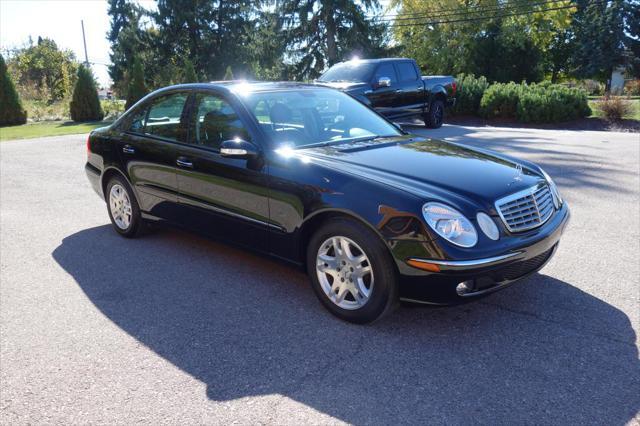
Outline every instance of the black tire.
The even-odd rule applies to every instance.
[[[143,226],[143,222],[137,200],[131,188],[125,179],[117,175],[112,177],[111,177],[106,186],[105,196],[109,217],[113,226],[117,233],[127,238],[132,238],[138,236]],[[126,228],[122,228],[115,220],[110,201],[111,190],[116,184],[123,188],[128,198],[131,205],[131,209],[130,222]]]
[[[431,103],[429,111],[425,114],[424,119],[426,127],[431,128],[439,128],[443,125],[445,106],[443,100],[436,100]]]
[[[314,291],[321,302],[330,312],[339,318],[352,323],[365,324],[378,320],[391,312],[399,305],[398,296],[398,279],[395,265],[388,249],[378,236],[370,229],[354,220],[340,218],[331,220],[325,223],[318,229],[310,240],[307,249],[307,271]],[[374,282],[368,301],[361,307],[356,309],[344,309],[332,302],[321,287],[316,268],[317,256],[322,244],[328,239],[337,236],[342,236],[350,239],[362,248],[371,265]]]

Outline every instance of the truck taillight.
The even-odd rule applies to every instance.
[[[457,88],[457,83],[454,81],[452,84],[452,95],[455,96]]]

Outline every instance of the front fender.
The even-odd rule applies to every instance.
[[[325,164],[303,156],[295,156],[287,159],[277,159],[269,164],[269,171],[271,180],[269,201],[270,215],[273,230],[270,246],[276,255],[300,262],[302,235],[303,228],[320,216],[340,214],[352,217],[373,229],[392,250],[398,245],[398,241],[410,241],[424,243],[433,240],[421,217],[422,200],[415,196],[385,184],[358,176],[346,174]]]

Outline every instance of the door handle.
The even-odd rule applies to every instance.
[[[179,158],[176,160],[176,164],[180,167],[189,168],[193,168],[193,163],[190,161],[184,158]]]
[[[401,89],[397,89],[395,92],[396,94],[400,94],[404,92],[405,91]]]
[[[125,145],[122,149],[123,152],[127,154],[133,154],[135,153],[135,149],[129,145]]]

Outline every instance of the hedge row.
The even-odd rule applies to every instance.
[[[477,78],[472,75],[459,75],[458,82],[457,100],[453,113],[475,115],[485,118],[500,118],[515,119],[521,122],[545,123],[566,121],[589,116],[591,111],[588,105],[587,94],[582,90],[545,82],[536,84],[496,83],[490,85],[484,77]]]

